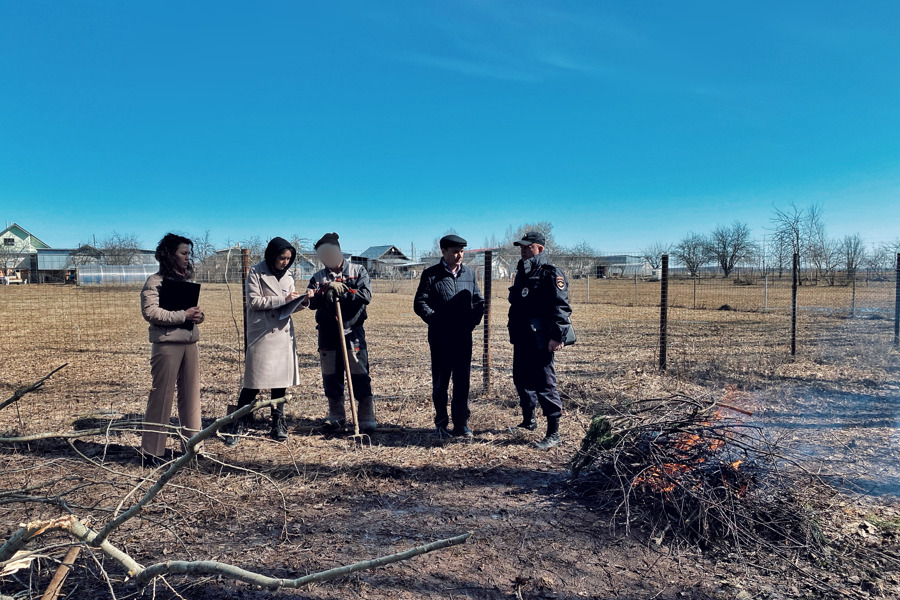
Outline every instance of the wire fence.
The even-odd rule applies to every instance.
[[[570,277],[570,299],[574,308],[573,321],[580,340],[563,361],[564,370],[587,381],[599,370],[638,370],[658,368],[664,352],[667,370],[694,378],[772,373],[792,356],[792,278],[790,273],[725,278],[718,276],[686,277],[676,271],[669,274],[665,344],[661,346],[661,278],[653,273],[597,277],[593,271],[587,276]],[[144,394],[148,383],[144,359],[149,357],[147,325],[140,315],[139,286],[0,285],[0,346],[4,351],[1,383],[11,388],[31,380],[63,362],[79,361],[81,377],[99,393],[127,388]],[[861,350],[890,352],[897,341],[897,271],[878,277],[863,275],[814,284],[801,277],[797,290],[795,351],[850,358]],[[430,382],[425,327],[412,312],[412,300],[419,278],[409,273],[394,277],[373,279],[374,296],[368,325],[373,369],[399,378],[393,387],[428,392]],[[243,364],[243,289],[229,274],[224,283],[203,283],[200,302],[207,318],[201,329],[204,389],[231,396],[240,386]],[[503,377],[512,363],[505,329],[509,273],[492,278],[492,330],[487,347],[493,355],[475,356],[476,371],[489,359],[496,377]],[[302,368],[312,387],[318,380],[314,323],[303,311],[294,316]],[[227,256],[228,273],[242,271],[240,255]],[[305,288],[305,274],[296,287]]]

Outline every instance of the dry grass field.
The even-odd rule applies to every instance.
[[[366,329],[380,426],[369,447],[358,448],[341,435],[324,435],[316,426],[325,413],[311,313],[295,314],[302,378],[287,407],[291,436],[285,444],[267,440],[262,420],[256,436],[230,450],[217,441],[207,445],[212,457],[179,474],[140,518],[126,524],[112,539],[145,565],[164,560],[213,559],[280,577],[290,577],[387,554],[471,530],[473,536],[463,545],[386,567],[291,591],[268,592],[226,579],[170,577],[145,590],[128,585],[120,568],[84,552],[66,584],[67,597],[254,598],[772,598],[900,595],[896,539],[900,518],[894,499],[900,485],[897,473],[900,361],[891,343],[893,283],[856,287],[857,318],[849,319],[850,289],[806,287],[800,291],[801,306],[825,308],[800,312],[797,357],[789,355],[789,285],[782,281],[768,286],[768,310],[763,313],[764,286],[701,281],[695,302],[692,282],[672,282],[667,373],[658,372],[659,283],[599,280],[580,280],[571,286],[578,343],[559,354],[557,366],[565,405],[561,447],[541,454],[529,445],[540,436],[507,435],[504,428],[517,422],[517,403],[511,381],[511,350],[505,338],[505,284],[494,281],[492,392],[481,391],[482,359],[477,350],[473,365],[472,442],[440,442],[432,435],[429,364],[425,325],[412,313],[412,282],[378,282]],[[653,544],[638,526],[625,536],[619,516],[599,502],[570,494],[566,467],[594,413],[603,407],[672,394],[719,397],[733,389],[754,423],[766,428],[810,461],[855,486],[845,491],[833,531],[847,525],[847,544],[861,544],[855,524],[866,522],[880,531],[870,545],[881,565],[870,572],[829,572],[734,556],[712,556],[682,545]],[[0,437],[56,432],[142,413],[149,388],[149,345],[136,289],[97,289],[30,285],[0,289],[0,401],[63,363],[69,363],[40,389],[0,412]],[[23,522],[72,512],[102,525],[132,488],[147,489],[153,473],[138,462],[136,433],[0,445],[0,538],[7,539]],[[208,318],[201,328],[203,410],[206,424],[223,415],[241,388],[241,298],[239,286],[205,285],[200,302]],[[0,594],[39,598],[65,549],[52,546],[30,568],[0,578]]]

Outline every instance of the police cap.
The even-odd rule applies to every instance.
[[[514,246],[529,246],[536,243],[543,246],[546,246],[545,236],[541,233],[537,231],[530,231],[524,234],[521,240],[514,242]]]

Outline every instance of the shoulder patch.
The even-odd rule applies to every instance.
[[[566,282],[564,277],[562,276],[557,276],[555,279],[556,287],[560,290],[564,290],[566,286]]]

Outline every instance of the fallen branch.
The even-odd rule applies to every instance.
[[[117,528],[127,521],[141,512],[144,506],[148,504],[179,471],[197,457],[197,446],[207,439],[213,437],[223,427],[259,408],[270,406],[284,400],[280,399],[258,400],[251,405],[247,405],[219,419],[187,440],[184,453],[176,460],[170,466],[148,490],[137,503],[109,522],[96,536],[96,540],[92,544],[102,543]]]
[[[7,406],[16,402],[27,394],[40,388],[49,378],[51,376],[63,368],[67,366],[68,363],[64,363],[43,377],[31,384],[27,386],[17,389],[11,397],[1,403],[0,404],[0,411]]]
[[[307,584],[320,582],[357,572],[409,559],[419,555],[464,543],[471,535],[471,531],[457,536],[436,541],[398,553],[327,570],[294,579],[274,578],[256,573],[231,565],[214,561],[170,561],[155,564],[143,570],[137,577],[138,581],[145,582],[159,575],[180,574],[200,574],[225,576],[269,589],[286,588],[298,588]]]
[[[128,554],[104,540],[99,540],[99,535],[72,515],[58,519],[32,522],[25,525],[10,538],[0,549],[0,560],[14,555],[16,551],[29,541],[43,534],[61,531],[67,532],[78,540],[100,549],[107,556],[125,568],[129,577],[140,583],[146,583],[156,577],[176,574],[219,575],[269,589],[286,588],[298,588],[304,585],[324,581],[356,572],[410,559],[416,556],[463,543],[471,536],[471,532],[433,542],[398,553],[306,575],[295,579],[274,578],[229,564],[216,561],[167,561],[143,567]]]

